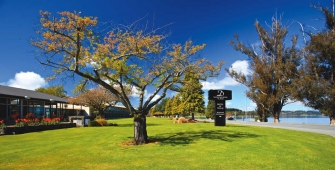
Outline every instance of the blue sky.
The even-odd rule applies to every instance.
[[[331,0],[224,0],[156,0],[126,0],[122,1],[110,0],[21,0],[0,0],[0,73],[0,84],[34,90],[39,87],[45,87],[56,85],[65,84],[65,89],[71,96],[71,91],[74,87],[72,80],[56,80],[48,83],[44,80],[50,75],[50,71],[44,69],[34,57],[34,48],[29,43],[30,39],[37,36],[34,31],[39,21],[39,10],[50,11],[53,15],[60,11],[80,11],[83,16],[96,16],[100,22],[110,22],[118,24],[129,24],[136,20],[146,16],[145,20],[154,21],[155,27],[160,27],[172,23],[163,29],[172,33],[169,39],[169,43],[183,43],[191,38],[195,44],[208,44],[201,54],[215,63],[222,61],[226,62],[219,77],[207,80],[204,85],[205,99],[209,89],[224,89],[233,91],[233,100],[227,101],[227,107],[251,110],[255,109],[255,104],[245,97],[244,93],[246,87],[233,81],[226,73],[224,69],[233,66],[243,71],[248,71],[248,57],[236,51],[229,45],[229,41],[234,39],[234,33],[238,34],[242,42],[250,44],[259,44],[254,25],[256,19],[265,27],[265,22],[270,23],[273,15],[282,16],[283,25],[290,25],[287,43],[293,34],[297,34],[302,41],[302,36],[299,25],[292,21],[298,21],[304,24],[307,29],[309,25],[321,29],[324,25],[324,21],[317,20],[323,17],[320,12],[310,7],[310,3],[330,6]],[[300,103],[294,103],[284,107],[283,110],[311,110]]]

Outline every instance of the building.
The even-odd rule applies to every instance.
[[[0,85],[0,119],[5,120],[6,124],[14,124],[16,119],[23,118],[29,113],[33,113],[36,117],[40,118],[45,118],[58,117],[66,121],[68,116],[85,115],[89,115],[88,107],[72,105],[67,104],[67,99],[62,98],[39,92],[24,89],[5,86]]]
[[[104,114],[105,114],[105,118],[107,119],[116,118],[126,118],[133,117],[130,115],[130,111],[127,108],[123,106],[115,105],[116,106],[111,106],[106,110]]]

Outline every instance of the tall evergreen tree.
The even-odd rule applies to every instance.
[[[297,98],[307,106],[319,110],[323,114],[329,116],[331,125],[335,125],[335,55],[335,18],[333,9],[329,9],[325,7],[321,7],[313,6],[314,7],[322,12],[325,18],[326,25],[326,29],[315,34],[310,34],[310,40],[311,41],[307,42],[306,49],[305,63],[300,71],[301,76],[300,83],[296,86]],[[334,0],[333,5],[334,7]]]
[[[293,36],[292,38],[290,47],[285,47],[285,38],[287,34],[287,27],[283,26],[281,21],[274,17],[268,31],[260,25],[258,21],[256,21],[255,26],[262,44],[257,48],[253,46],[247,46],[239,41],[238,35],[235,36],[236,41],[231,41],[231,43],[235,49],[247,55],[251,61],[251,69],[254,71],[249,75],[245,75],[232,69],[226,69],[230,76],[234,78],[237,81],[245,85],[249,88],[247,95],[252,101],[256,103],[258,108],[264,112],[260,114],[271,113],[274,118],[274,122],[279,123],[279,116],[283,106],[289,103],[289,99],[292,92],[292,84],[294,79],[297,74],[297,68],[300,64],[301,52],[296,48],[297,36]]]
[[[215,117],[215,102],[213,100],[209,100],[206,108],[205,115],[207,118],[211,118],[214,119]]]
[[[180,107],[180,112],[187,115],[192,115],[192,119],[194,120],[194,113],[204,113],[205,109],[204,103],[205,105],[203,93],[204,95],[204,93],[201,88],[202,88],[202,85],[199,81],[199,76],[195,74],[188,73],[187,75],[186,73],[184,80],[185,82],[181,89],[180,95],[182,96]]]
[[[156,107],[156,111],[158,111],[164,113],[165,108],[168,98],[165,98],[161,100],[162,101],[158,103],[155,107]]]
[[[164,113],[167,117],[168,116],[172,115],[172,105],[173,97],[172,99],[168,98],[167,97],[167,101],[164,109]]]
[[[182,112],[180,112],[181,108],[180,110],[181,99],[181,96],[179,92],[175,97],[174,95],[174,99],[173,97],[171,108],[172,108],[171,113],[172,111],[172,115],[178,115]],[[184,116],[183,114],[182,116]]]

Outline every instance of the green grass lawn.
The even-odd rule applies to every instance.
[[[147,118],[149,139],[156,142],[139,146],[126,146],[121,143],[131,140],[133,136],[133,128],[132,119],[116,119],[110,121],[120,125],[109,127],[88,127],[54,130],[16,135],[10,135],[0,136],[0,169],[100,169],[216,169],[314,169],[334,169],[335,151],[335,137],[319,134],[279,129],[238,125],[228,125],[224,127],[216,127],[211,123],[179,124],[173,124],[171,120],[164,118]]]

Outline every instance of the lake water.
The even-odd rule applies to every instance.
[[[325,116],[302,116],[298,117],[280,117],[279,119],[281,123],[288,123],[305,124],[323,124],[328,125],[330,124],[330,120],[329,117]],[[249,118],[249,117],[245,120],[248,121],[254,121],[254,118]],[[273,118],[271,117],[269,117],[268,120],[268,122],[273,122]],[[238,117],[237,116],[237,120],[242,120],[242,118]]]

